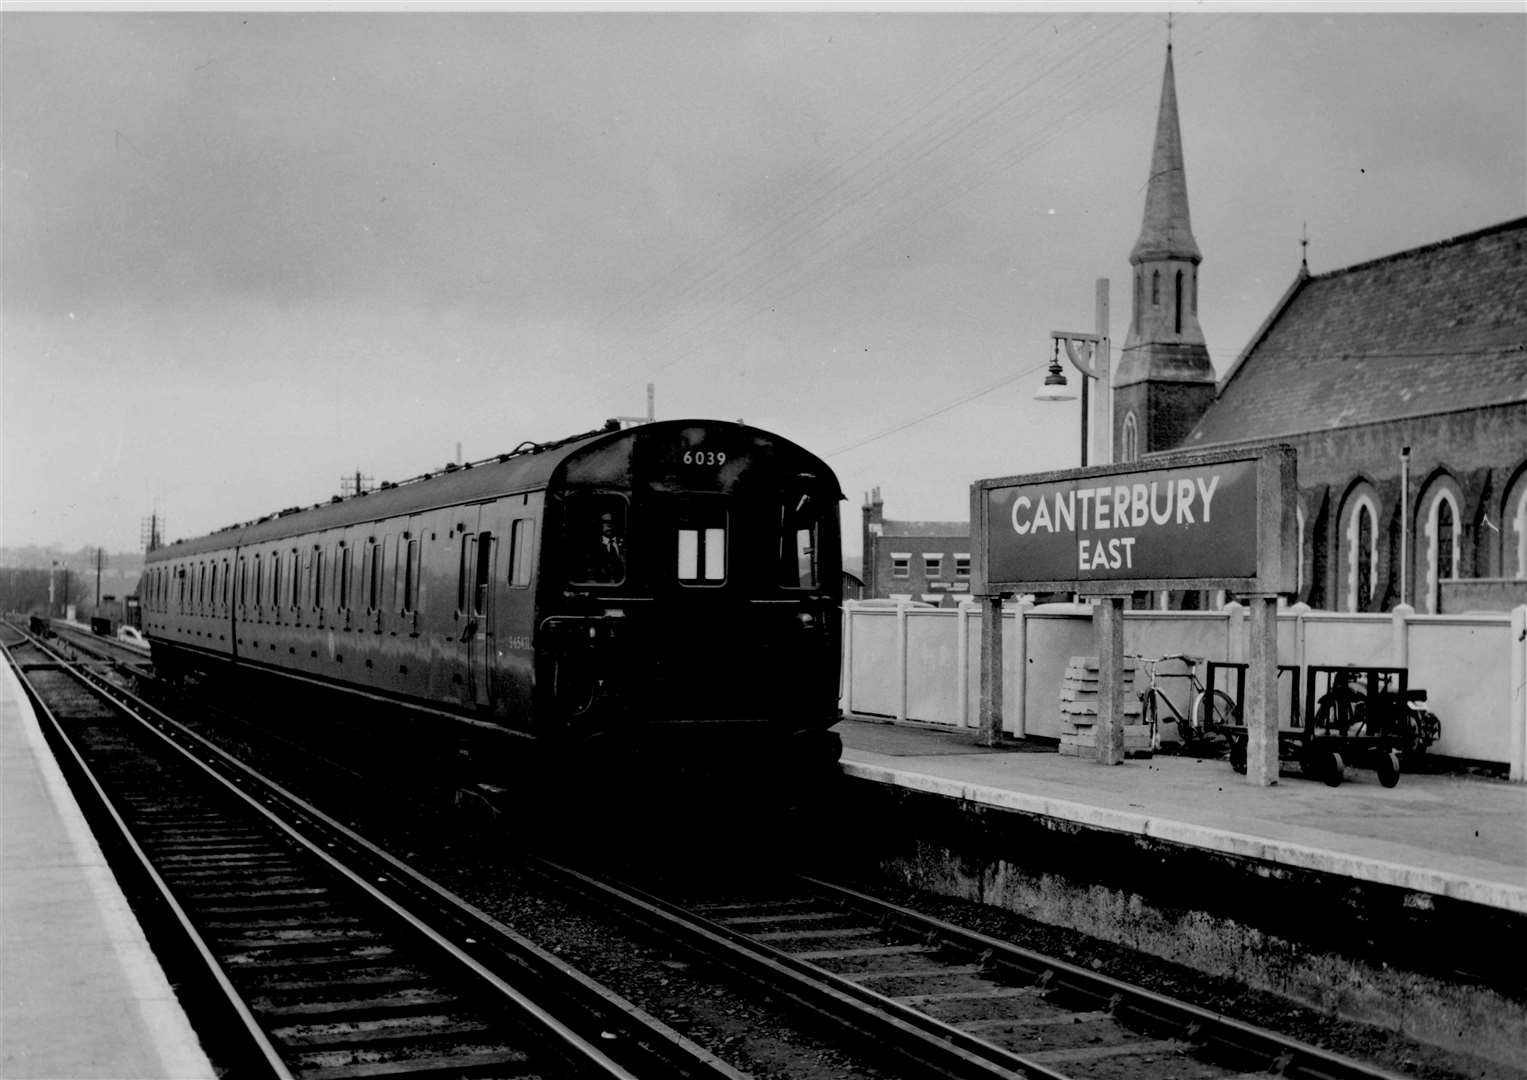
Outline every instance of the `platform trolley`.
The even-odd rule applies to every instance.
[[[1438,736],[1440,726],[1433,715],[1418,707],[1427,692],[1408,687],[1408,668],[1353,665],[1311,665],[1301,672],[1293,666],[1279,665],[1279,707],[1287,696],[1289,717],[1278,726],[1279,760],[1297,762],[1303,774],[1336,787],[1343,781],[1348,765],[1374,769],[1382,786],[1393,787],[1399,782],[1403,754],[1420,751]],[[1212,691],[1218,674],[1233,672],[1235,709],[1230,723],[1221,726],[1233,769],[1246,772],[1248,735],[1243,711],[1246,663],[1209,662],[1207,682]],[[1283,680],[1286,674],[1292,683],[1285,691]]]

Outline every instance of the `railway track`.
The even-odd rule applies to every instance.
[[[11,629],[5,649],[72,784],[109,851],[119,877],[152,896],[153,926],[173,926],[174,946],[154,938],[198,1015],[213,1022],[222,1057],[233,1063],[229,1075],[315,1078],[486,1076],[740,1077],[713,1056],[472,907],[460,901],[310,805],[260,777],[150,706],[60,653]]]
[[[865,1044],[915,1063],[917,1076],[1067,1078],[1074,1080],[1203,1080],[1272,1075],[1297,1080],[1394,1080],[1395,1074],[932,918],[820,879],[785,876],[739,894],[678,899],[584,870],[545,861],[546,874],[626,917],[765,988],[835,1021]]]

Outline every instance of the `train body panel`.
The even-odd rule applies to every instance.
[[[630,739],[704,729],[824,732],[837,718],[840,565],[836,478],[822,461],[786,440],[741,425],[711,421],[669,421],[606,431],[169,546],[149,555],[144,604],[145,632],[168,665],[230,662],[383,695],[554,740]]]

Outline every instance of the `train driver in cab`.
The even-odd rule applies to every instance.
[[[596,582],[615,583],[622,581],[625,576],[625,564],[624,543],[616,514],[610,510],[605,510],[599,516],[599,534],[588,568],[589,579]]]

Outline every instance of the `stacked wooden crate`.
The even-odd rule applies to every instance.
[[[1060,694],[1060,736],[1059,753],[1097,760],[1097,728],[1099,712],[1099,666],[1097,657],[1072,656],[1068,662]],[[1128,756],[1150,756],[1152,749],[1149,728],[1143,721],[1142,706],[1135,688],[1135,661],[1127,658],[1123,662],[1124,753]]]

